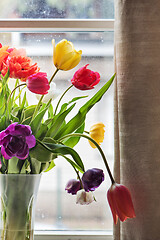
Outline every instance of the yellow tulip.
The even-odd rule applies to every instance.
[[[0,81],[0,94],[2,90],[2,83]]]
[[[103,123],[99,122],[99,123],[92,125],[89,132],[89,136],[96,141],[99,145],[103,142],[104,138],[104,134],[105,130],[104,129],[105,125]],[[96,147],[90,140],[89,142],[92,148],[96,148]]]
[[[53,38],[52,42],[53,46],[53,60],[54,64],[56,67],[58,69],[66,71],[71,69],[78,65],[81,59],[82,52],[81,50],[77,51],[75,50],[73,45],[72,42],[68,41],[65,39],[61,40],[55,47],[55,41]]]

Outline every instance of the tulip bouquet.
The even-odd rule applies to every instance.
[[[53,109],[50,87],[58,71],[67,71],[72,69],[80,63],[82,51],[76,51],[72,43],[64,39],[56,45],[54,40],[52,41],[53,45],[53,61],[56,69],[49,81],[46,73],[41,71],[37,64],[32,64],[31,58],[27,57],[24,49],[18,49],[0,45],[0,140],[0,170],[1,174],[39,174],[44,171],[49,171],[55,166],[54,161],[60,155],[69,162],[75,171],[77,179],[71,179],[66,185],[66,192],[77,195],[77,203],[84,204],[90,204],[94,199],[92,192],[104,181],[104,175],[103,170],[95,168],[85,170],[84,164],[79,155],[74,149],[74,147],[82,137],[87,139],[92,147],[98,149],[102,157],[112,183],[107,195],[115,223],[116,223],[118,216],[122,222],[129,217],[131,218],[135,216],[134,210],[130,194],[126,187],[116,183],[112,175],[103,152],[100,146],[104,136],[104,127],[103,123],[99,123],[92,126],[89,133],[85,131],[85,118],[90,109],[101,99],[112,83],[115,75],[92,97],[83,105],[80,108],[77,114],[66,123],[66,118],[75,106],[76,102],[85,97],[75,97],[68,102],[61,104],[63,96],[73,87],[83,91],[92,89],[100,82],[100,74],[89,69],[87,64],[75,72],[71,81],[71,86],[62,94],[57,104]],[[38,105],[29,105],[27,99],[25,90],[26,88],[33,93],[40,95]],[[8,84],[9,79],[16,82],[14,88],[10,90]],[[17,89],[19,89],[18,94],[15,94]],[[45,117],[47,113],[47,120]]]

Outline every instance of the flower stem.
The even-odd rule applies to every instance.
[[[90,133],[87,131],[83,131],[88,134]]]
[[[26,83],[22,83],[24,84],[21,84],[15,87],[11,92],[8,98],[7,105],[9,104],[9,101],[14,91],[18,88],[22,86],[26,85]]]
[[[56,69],[56,70],[53,74],[49,82],[49,85],[51,83],[56,74],[59,70],[60,69]]]
[[[61,141],[66,138],[71,137],[83,137],[94,143],[95,145],[98,149],[101,155],[103,160],[108,173],[112,183],[113,185],[115,182],[115,181],[110,170],[109,166],[107,162],[107,160],[104,154],[104,153],[101,148],[95,140],[88,136],[80,133],[71,133],[73,134],[68,134],[60,138],[59,141]]]
[[[69,89],[73,87],[73,85],[72,85],[70,86],[69,86],[61,96],[59,100],[55,109],[55,111],[54,115],[56,115],[57,110],[60,103],[65,94],[69,91]]]

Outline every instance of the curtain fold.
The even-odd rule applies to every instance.
[[[159,240],[160,238],[160,183],[160,0],[115,0],[115,62],[116,76],[115,87],[115,163],[114,172],[116,180],[127,186],[131,193],[135,209],[136,215],[136,219],[127,219],[126,222],[116,226],[114,230],[114,240]]]

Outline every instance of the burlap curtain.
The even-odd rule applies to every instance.
[[[131,192],[135,208],[136,215],[136,219],[129,219],[125,222],[117,226],[114,232],[114,240],[160,240],[160,0],[115,0],[115,62],[117,77],[115,84],[115,175],[116,179],[127,186]]]

